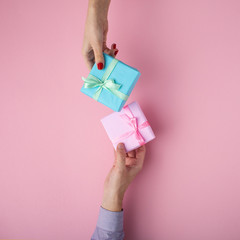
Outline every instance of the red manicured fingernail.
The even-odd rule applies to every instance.
[[[116,49],[116,44],[114,43],[112,47],[114,48],[112,49]]]
[[[97,66],[98,69],[101,70],[103,69],[103,63],[98,63]]]
[[[114,53],[115,55],[116,56],[119,50],[118,50]]]

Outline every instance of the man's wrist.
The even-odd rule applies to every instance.
[[[115,193],[114,194],[112,193],[105,192],[103,196],[102,204],[101,206],[106,209],[110,211],[115,211],[117,212],[122,210],[123,196],[123,194]]]

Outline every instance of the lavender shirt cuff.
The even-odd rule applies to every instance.
[[[123,230],[123,211],[119,212],[113,212],[100,207],[99,217],[98,218],[97,227],[98,227],[107,231],[116,232],[124,231]]]

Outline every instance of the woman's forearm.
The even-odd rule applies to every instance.
[[[88,14],[90,12],[98,13],[96,14],[100,17],[107,18],[108,14],[108,11],[110,4],[111,1],[109,0],[89,0],[88,10]]]

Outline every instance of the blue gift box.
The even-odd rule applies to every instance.
[[[83,87],[81,88],[81,92],[91,97],[110,108],[115,111],[121,111],[122,108],[127,100],[140,76],[140,72],[136,69],[131,67],[116,59],[104,53],[105,65],[104,69],[98,70],[95,63],[88,77],[82,79],[85,81]]]

